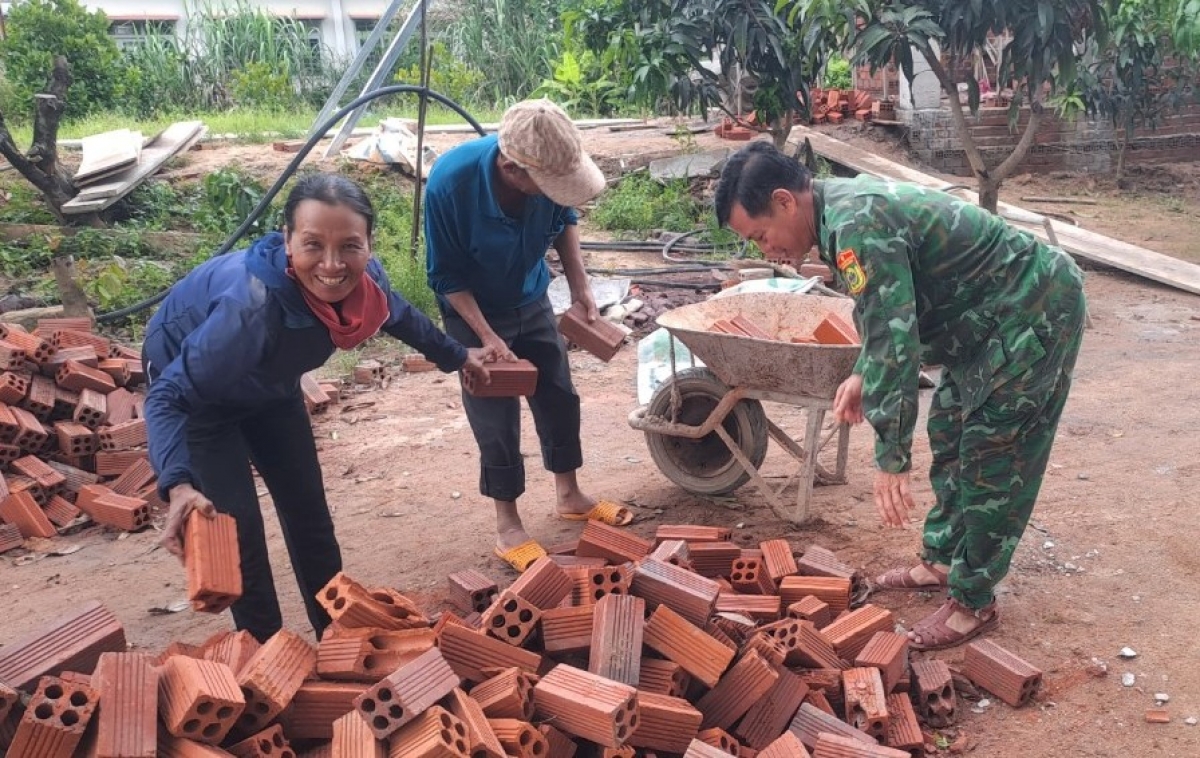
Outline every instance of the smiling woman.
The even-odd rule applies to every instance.
[[[151,455],[161,496],[171,504],[162,542],[171,553],[182,556],[182,530],[192,510],[210,517],[218,511],[233,515],[237,524],[244,595],[231,607],[235,625],[264,641],[282,627],[251,463],[263,478],[276,509],[310,621],[318,635],[330,621],[314,596],[341,569],[341,556],[326,501],[314,440],[299,386],[301,375],[322,365],[337,347],[352,348],[381,330],[423,352],[443,371],[465,370],[486,383],[485,349],[468,349],[445,334],[393,290],[370,248],[375,212],[360,187],[340,176],[316,174],[301,178],[289,196],[284,208],[285,231],[267,234],[248,249],[215,258],[198,267],[176,285],[148,325],[142,353],[150,382],[145,408]]]

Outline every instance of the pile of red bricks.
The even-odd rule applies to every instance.
[[[895,119],[895,101],[890,99],[879,101],[866,92],[858,90],[840,90],[836,89],[824,90],[815,87],[811,92],[811,119],[813,124],[831,123],[836,124],[850,117],[863,122],[874,120],[891,121]]]
[[[930,731],[953,723],[958,703],[950,668],[938,659],[910,660],[907,638],[895,632],[892,612],[869,603],[855,608],[860,576],[830,551],[814,546],[797,558],[786,540],[769,540],[750,550],[734,544],[726,528],[661,525],[654,541],[590,521],[576,542],[556,548],[505,589],[473,569],[450,576],[450,601],[459,609],[430,618],[396,590],[366,586],[340,573],[317,596],[335,621],[315,647],[285,630],[261,645],[245,633],[222,632],[198,646],[175,643],[157,657],[129,652],[117,621],[95,602],[46,629],[0,648],[0,719],[0,746],[24,758],[66,758],[70,756],[241,756],[566,758],[577,756],[905,758],[933,751]],[[1039,670],[986,640],[968,646],[963,671],[972,682],[1014,706],[1028,701],[1042,681]],[[23,708],[17,689],[33,695]]]
[[[851,322],[834,312],[829,312],[811,333],[799,334],[788,334],[770,330],[744,315],[740,315],[726,319],[717,319],[709,327],[707,331],[764,340],[797,343],[834,345],[857,345],[861,344],[856,328]]]

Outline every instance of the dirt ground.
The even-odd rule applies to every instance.
[[[1184,721],[1200,714],[1200,642],[1193,632],[1200,561],[1194,537],[1200,486],[1200,298],[1112,271],[1092,271],[1086,280],[1093,326],[1089,329],[1038,507],[1001,592],[1003,622],[993,638],[1046,671],[1046,699],[1023,708],[964,706],[960,728],[971,754],[981,756],[1200,756],[1200,728]],[[492,513],[477,492],[476,452],[454,379],[437,374],[396,375],[387,387],[358,394],[315,422],[325,478],[348,573],[368,583],[395,586],[431,612],[443,607],[446,574],[474,567],[505,584],[515,576],[492,556]],[[585,465],[580,478],[588,492],[633,503],[640,518],[630,529],[647,537],[661,524],[693,523],[731,525],[742,545],[784,536],[799,550],[820,543],[871,574],[914,559],[920,529],[886,530],[879,526],[870,494],[872,475],[870,433],[863,427],[853,432],[848,484],[816,489],[813,521],[799,528],[780,521],[751,485],[720,501],[700,499],[681,491],[654,467],[641,434],[628,427],[627,415],[636,405],[636,350],[628,346],[609,365],[575,352],[571,361],[583,401]],[[82,601],[98,597],[119,617],[134,648],[158,652],[172,639],[195,643],[228,626],[227,616],[159,612],[184,598],[183,572],[175,560],[157,548],[155,531],[127,535],[92,529],[0,556],[0,641],[35,628]],[[1107,204],[1075,209],[1097,215],[1080,223],[1177,256],[1200,258],[1195,188],[1179,214],[1148,188],[1121,196],[1100,177],[1090,191],[1079,177],[1037,177],[1012,190],[1025,195],[1091,192]],[[527,527],[546,544],[572,539],[580,527],[552,517],[552,478],[540,470],[536,442],[527,413],[523,433],[531,480],[522,501]],[[615,162],[679,147],[668,136],[592,134],[589,148]],[[264,496],[277,583],[289,627],[308,632],[272,510]],[[269,173],[287,161],[267,145],[195,152],[189,166],[253,162]],[[873,597],[908,625],[936,607],[934,598],[881,595]],[[919,502],[929,504],[927,441],[919,424],[913,476]],[[803,429],[803,413],[791,406],[768,405],[768,417],[796,435]],[[1168,695],[1172,723],[1154,726],[1143,721],[1158,692]],[[778,478],[788,474],[790,458],[773,448],[765,470]],[[1138,652],[1132,661],[1117,657],[1125,645]],[[936,653],[954,665],[961,652]],[[1121,686],[1125,672],[1135,675],[1134,686]]]

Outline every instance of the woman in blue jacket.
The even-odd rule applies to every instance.
[[[272,497],[310,621],[319,637],[330,620],[315,595],[341,568],[341,557],[326,499],[311,426],[299,386],[301,375],[324,364],[336,348],[352,349],[381,330],[419,350],[444,371],[467,370],[487,382],[484,349],[466,349],[390,288],[380,263],[370,254],[374,215],[369,199],[358,185],[337,175],[313,174],[299,180],[285,202],[283,231],[267,234],[248,249],[206,261],[177,283],[148,325],[143,354],[150,385],[145,405],[151,461],[158,478],[159,495],[171,505],[162,543],[172,553],[181,557],[183,526],[190,511],[229,513],[236,518],[244,595],[231,607],[235,624],[263,642],[282,627],[251,463],[262,477]]]

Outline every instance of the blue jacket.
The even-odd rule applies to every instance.
[[[427,250],[427,272],[430,285],[445,305],[445,295],[460,291],[470,291],[484,313],[513,309],[538,301],[545,295],[551,278],[544,256],[567,225],[578,223],[575,210],[556,204],[545,196],[527,197],[521,219],[511,218],[501,209],[492,187],[499,147],[495,134],[458,145],[439,158],[432,169],[426,187],[425,233]]]
[[[335,350],[327,328],[310,312],[297,285],[286,273],[287,261],[282,235],[274,231],[247,249],[215,258],[200,265],[177,283],[149,323],[142,351],[150,384],[145,405],[151,463],[158,477],[159,494],[166,499],[172,486],[192,481],[187,443],[187,423],[189,415],[226,408],[244,409],[297,396],[301,375],[324,364]],[[387,294],[391,314],[381,330],[421,351],[443,371],[457,371],[466,360],[466,348],[439,330],[431,320],[391,289],[381,265],[373,257],[365,271]]]

